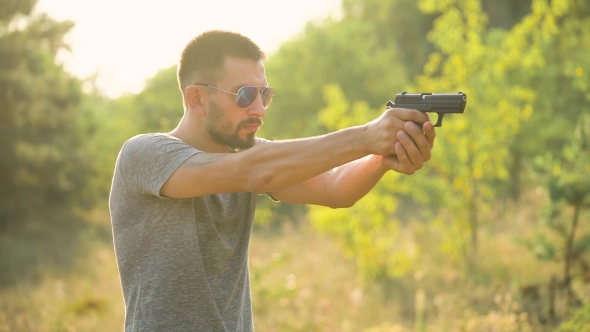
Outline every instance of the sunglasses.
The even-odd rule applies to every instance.
[[[203,86],[222,91],[236,96],[236,104],[241,108],[245,108],[251,105],[255,100],[260,93],[262,102],[264,108],[267,109],[270,105],[273,99],[274,95],[274,88],[268,86],[264,87],[252,86],[245,86],[240,88],[237,93],[235,93],[210,85],[198,83],[194,85]]]

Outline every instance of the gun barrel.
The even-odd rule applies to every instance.
[[[411,93],[403,92],[396,95],[395,102],[395,107],[402,108],[410,108],[430,112],[453,113],[463,113],[466,105],[466,94],[461,92],[457,93]]]

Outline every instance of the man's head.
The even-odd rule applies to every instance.
[[[185,112],[191,112],[199,118],[210,139],[217,144],[243,149],[251,147],[254,143],[255,133],[262,124],[261,117],[265,115],[264,104],[265,98],[261,97],[261,92],[267,97],[267,89],[255,90],[243,87],[251,86],[266,87],[267,83],[262,61],[266,57],[258,46],[246,37],[236,33],[216,30],[203,33],[192,40],[183,50],[178,67],[178,82],[184,98]],[[245,92],[251,97],[246,103],[242,103]],[[239,103],[236,94],[240,95]]]
[[[248,38],[237,33],[227,31],[213,30],[201,34],[190,41],[186,46],[182,52],[178,66],[177,75],[180,90],[184,95],[186,87],[197,82],[206,82],[213,85],[225,74],[225,60],[229,57],[252,60],[257,62],[265,60],[266,56],[258,46]]]

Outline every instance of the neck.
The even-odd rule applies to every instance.
[[[224,153],[228,152],[229,148],[228,146],[215,142],[208,133],[204,122],[196,121],[185,113],[183,117],[176,128],[172,130],[169,134],[177,138],[203,152],[216,153]]]

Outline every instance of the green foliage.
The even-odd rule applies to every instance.
[[[395,195],[409,197],[423,203],[436,202],[434,207],[446,206],[451,215],[452,224],[464,228],[448,227],[440,228],[454,231],[450,241],[441,242],[441,246],[451,246],[446,249],[449,253],[461,252],[470,230],[474,243],[478,219],[486,207],[485,200],[495,197],[492,182],[507,178],[507,171],[503,162],[508,154],[507,143],[518,129],[521,119],[530,116],[531,103],[536,99],[534,93],[516,83],[504,82],[497,84],[490,82],[490,77],[504,78],[501,74],[495,73],[493,62],[500,62],[499,54],[493,51],[498,45],[484,43],[483,36],[486,17],[476,2],[472,1],[463,6],[454,7],[440,14],[434,23],[434,28],[428,37],[440,51],[431,55],[424,69],[425,74],[419,77],[413,91],[462,91],[468,94],[468,109],[464,115],[458,115],[445,120],[443,127],[445,134],[439,136],[433,158],[428,165],[430,172],[409,177],[384,178],[382,195],[367,196],[352,209],[359,209],[359,215],[364,215],[368,219],[374,219],[377,215],[366,211],[361,202],[371,200],[377,203]],[[326,127],[333,129],[360,120],[359,113],[372,114],[360,109],[363,102],[355,102],[353,107],[348,107],[348,103],[328,88],[326,99],[330,104],[321,115],[321,120],[333,122]],[[397,262],[375,261],[368,257],[363,257],[367,243],[359,243],[349,248],[365,260],[380,264],[382,269],[390,271],[398,266]],[[389,238],[388,243],[396,243],[395,234],[377,229],[376,233]],[[372,233],[362,229],[351,227],[357,233]],[[380,218],[390,218],[394,211],[388,214],[381,213]],[[435,210],[425,211],[426,217]],[[389,273],[389,277],[395,277],[396,273]],[[390,257],[395,250],[388,250]],[[428,7],[426,1],[422,7]],[[328,215],[322,219],[331,219]],[[422,214],[415,214],[417,219]]]
[[[131,109],[126,109],[124,113],[129,114],[138,125],[140,132],[167,132],[172,130],[180,120],[183,114],[183,106],[182,95],[178,87],[176,75],[176,64],[174,66],[161,70],[153,77],[147,81],[144,89],[135,97],[130,105]]]
[[[138,123],[129,113],[134,109],[134,103],[133,96],[127,95],[122,96],[115,100],[109,99],[99,93],[96,88],[86,93],[78,111],[83,115],[83,122],[79,125],[88,128],[88,135],[83,138],[85,143],[85,152],[92,156],[93,164],[92,170],[88,172],[89,178],[85,187],[79,194],[82,201],[100,205],[106,205],[110,189],[115,162],[119,151],[124,142],[131,137],[139,133]]]
[[[3,28],[12,21],[15,16],[22,15],[28,16],[38,1],[39,0],[2,0],[0,3],[0,21]]]
[[[29,215],[44,208],[66,206],[79,202],[77,193],[85,186],[88,178],[87,171],[92,168],[89,157],[82,148],[88,127],[80,126],[81,120],[78,108],[83,98],[80,82],[65,71],[56,61],[56,53],[66,47],[63,40],[65,35],[73,26],[73,22],[58,22],[43,14],[32,16],[18,16],[30,13],[35,2],[26,1],[22,2],[2,1],[0,19],[0,92],[0,148],[3,152],[0,162],[0,226],[13,222],[20,216]],[[18,19],[20,24],[12,24]]]
[[[432,167],[451,180],[454,202],[461,202],[463,213],[480,214],[485,202],[495,196],[495,188],[492,184],[498,181],[505,181],[509,175],[507,160],[510,154],[510,144],[521,128],[521,124],[530,118],[538,94],[516,78],[515,71],[523,69],[518,56],[511,51],[513,45],[518,45],[520,53],[529,46],[524,40],[512,42],[515,29],[506,35],[497,31],[487,32],[485,28],[487,18],[477,1],[465,1],[452,6],[440,15],[428,37],[440,50],[432,54],[424,68],[424,75],[418,78],[414,89],[421,91],[464,91],[468,95],[467,109],[464,115],[446,118],[435,148]],[[443,4],[424,1],[420,3],[425,10],[440,8]],[[532,57],[530,71],[536,70],[533,64],[541,60]],[[477,216],[461,217],[473,220]]]
[[[432,49],[432,45],[424,37],[431,28],[435,15],[426,14],[419,10],[416,0],[345,0],[341,3],[344,14],[342,24],[350,20],[357,20],[370,23],[374,27],[373,33],[380,47],[394,50],[400,56],[396,58],[403,63],[404,70],[410,79],[415,76],[422,73],[422,67]],[[391,61],[385,65],[391,66],[393,61]],[[391,97],[396,90],[389,92]]]
[[[80,126],[89,128],[91,134],[84,138],[85,142],[85,150],[88,154],[93,156],[94,164],[90,178],[84,190],[80,192],[80,196],[84,201],[98,203],[105,205],[108,198],[114,166],[119,151],[126,140],[138,134],[150,132],[167,132],[173,129],[183,115],[182,97],[176,81],[176,65],[162,70],[146,82],[145,88],[138,94],[125,94],[114,100],[105,97],[94,87],[91,91],[87,92],[79,108],[80,113],[84,115],[84,122]]]
[[[276,88],[276,96],[265,120],[265,126],[260,134],[270,139],[304,137],[325,133],[325,129],[318,121],[318,112],[326,106],[322,99],[325,86],[336,82],[349,100],[363,100],[373,107],[384,108],[384,103],[406,83],[406,72],[398,60],[397,49],[382,46],[378,38],[376,27],[369,21],[350,19],[341,21],[326,20],[320,24],[309,24],[299,36],[287,42],[274,54],[269,57],[266,67],[269,84]]]
[[[571,315],[568,320],[561,324],[559,326],[555,331],[558,332],[578,332],[583,331],[585,332],[590,330],[590,303],[586,303],[583,307],[575,310],[571,310]]]
[[[412,267],[412,262],[417,254],[412,243],[403,241],[399,228],[399,221],[392,217],[399,203],[397,198],[389,193],[386,184],[381,183],[350,209],[339,209],[335,210],[318,206],[310,207],[308,217],[316,229],[334,235],[347,255],[354,257],[364,276],[369,280],[384,276],[398,277],[409,271]],[[319,120],[328,130],[333,131],[361,123],[368,122],[379,114],[378,110],[370,109],[365,101],[350,102],[338,85],[326,85],[324,89],[324,96],[327,106],[319,112]],[[383,182],[390,183],[395,183],[400,177],[394,173],[385,178]]]
[[[571,141],[563,149],[561,155],[555,158],[549,153],[542,157],[537,158],[537,166],[549,176],[547,187],[552,201],[557,204],[563,201],[569,205],[577,206],[583,204],[587,196],[590,196],[590,166],[590,153],[588,147],[590,140],[590,113],[586,114],[582,113],[579,117],[578,124],[575,128],[571,136]]]
[[[588,122],[588,114],[581,113],[579,117],[579,121],[570,137],[571,141],[567,144],[556,159],[550,151],[543,156],[537,157],[536,161],[537,171],[543,174],[546,179],[546,188],[549,193],[550,201],[546,209],[547,213],[546,218],[548,226],[558,235],[559,241],[565,244],[559,250],[555,250],[555,245],[542,238],[533,239],[529,240],[530,247],[539,248],[554,247],[553,254],[557,251],[564,266],[563,274],[564,286],[567,291],[567,305],[574,304],[577,300],[572,287],[573,269],[578,264],[584,269],[586,264],[584,259],[587,255],[590,247],[590,234],[584,224],[580,225],[582,210],[590,205],[590,169],[590,152],[587,148],[587,143],[590,139],[590,126]],[[568,210],[573,211],[573,215]]]
[[[364,277],[368,280],[373,280],[379,277],[400,277],[412,269],[416,258],[419,253],[411,241],[404,241],[403,234],[400,228],[399,221],[392,217],[398,203],[395,197],[383,195],[377,188],[368,194],[366,198],[360,201],[352,208],[333,210],[315,206],[310,209],[308,216],[316,228],[324,232],[337,236],[338,241],[346,254],[354,258]]]
[[[523,245],[527,246],[535,255],[538,259],[543,260],[558,260],[557,254],[559,250],[556,246],[555,242],[543,233],[538,233],[532,238],[528,239],[524,239],[520,241]]]
[[[535,181],[534,175],[530,175],[534,159],[543,154],[559,155],[556,160],[567,163],[579,158],[580,170],[560,179],[573,185],[566,192],[575,197],[585,182],[588,161],[580,157],[581,150],[567,152],[571,158],[563,157],[559,153],[567,139],[563,132],[571,132],[581,120],[576,114],[587,113],[586,86],[588,43],[582,44],[587,38],[587,6],[581,1],[532,1],[531,10],[509,30],[488,27],[489,19],[479,0],[441,1],[418,1],[421,9],[434,19],[428,39],[434,47],[423,69],[408,91],[454,92],[463,90],[468,96],[466,114],[447,116],[439,130],[432,158],[425,169],[410,177],[389,175],[368,195],[346,212],[316,207],[310,208],[309,217],[317,229],[334,235],[347,253],[354,257],[368,278],[385,275],[395,279],[409,271],[421,252],[419,247],[407,250],[416,244],[399,237],[401,224],[416,220],[427,222],[433,232],[438,231],[437,243],[439,250],[449,262],[465,262],[465,258],[475,258],[481,226],[486,226],[494,202],[519,197],[524,181]],[[379,105],[367,96],[353,96],[339,79],[323,86],[324,105],[318,115],[318,122],[329,131],[369,121],[380,113]],[[399,41],[389,29],[380,29],[385,22],[393,26],[395,20],[387,20],[393,8],[406,2],[364,1],[344,1],[344,19],[336,24],[350,20],[370,22],[378,33],[377,41],[390,32],[391,39]],[[559,258],[555,238],[539,233],[537,238],[526,243],[543,259]],[[389,61],[373,57],[374,67],[388,67]],[[392,49],[392,54],[399,54],[398,45],[392,42],[381,46]],[[394,209],[390,210],[385,202],[394,202]],[[580,241],[575,248],[585,246]]]

